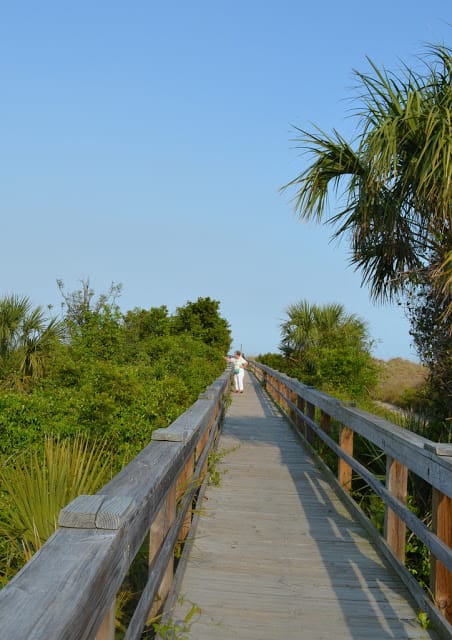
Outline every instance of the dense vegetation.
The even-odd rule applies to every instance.
[[[348,141],[337,130],[327,135],[319,126],[309,131],[297,127],[298,146],[308,157],[308,165],[282,189],[295,189],[295,208],[301,219],[321,221],[334,227],[334,238],[346,238],[350,246],[350,261],[362,274],[364,284],[368,285],[375,300],[398,299],[407,306],[414,342],[421,360],[428,368],[428,387],[423,408],[427,411],[430,424],[439,437],[450,439],[450,418],[452,411],[452,353],[451,349],[452,291],[452,133],[452,51],[448,46],[429,46],[420,66],[414,70],[404,65],[401,73],[393,73],[370,62],[371,73],[355,72],[359,94],[355,98],[356,136]],[[338,194],[337,211],[331,212],[328,198],[333,193]]]
[[[371,356],[372,344],[364,321],[353,314],[347,314],[343,306],[338,304],[316,305],[304,300],[299,303],[290,305],[287,309],[287,318],[281,325],[281,342],[280,349],[283,356],[281,364],[282,368],[288,375],[300,379],[306,384],[311,385],[337,395],[344,393],[354,399],[368,394],[376,386],[378,370]]]
[[[223,355],[230,347],[231,338],[228,322],[219,315],[219,303],[209,298],[200,298],[179,308],[171,316],[165,306],[148,309],[135,309],[122,314],[117,302],[121,287],[114,285],[108,293],[96,297],[86,281],[80,291],[66,293],[60,281],[64,302],[64,318],[60,321],[46,318],[42,308],[34,309],[28,299],[6,295],[0,302],[0,572],[2,581],[6,581],[52,532],[60,509],[81,492],[92,493],[149,443],[153,429],[167,426],[197,399],[198,395],[225,370]]]

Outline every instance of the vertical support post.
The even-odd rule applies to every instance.
[[[306,402],[306,413],[309,418],[313,421],[314,421],[315,417],[315,405],[312,404],[308,402]],[[306,431],[306,435],[307,441],[311,444],[313,444],[315,440],[314,433],[311,428],[307,425]]]
[[[320,426],[323,431],[328,435],[330,435],[331,431],[331,420],[330,415],[321,410],[320,417]],[[329,448],[328,447],[324,442],[320,440],[318,444],[319,444],[319,451],[323,451],[325,447]]]
[[[290,413],[290,408],[288,402],[289,397],[290,399],[290,391],[286,384],[284,383],[282,384],[283,398],[283,403],[286,415]]]
[[[297,426],[302,432],[305,437],[306,437],[306,425],[302,417],[297,414],[297,423],[296,421]],[[305,411],[305,401],[302,397],[298,395],[297,398],[297,407],[304,415]]]
[[[195,464],[196,464],[208,442],[210,434],[215,418],[213,415],[211,423],[203,435],[200,439],[196,447],[195,452]],[[203,482],[208,470],[209,461],[207,457],[204,465],[200,473],[199,480],[201,484]]]
[[[272,375],[270,374],[269,373],[267,378],[269,383],[268,390],[270,395],[273,399],[273,400],[277,399],[275,397],[276,393],[274,387],[275,381]]]
[[[452,573],[437,559],[432,556],[431,571],[431,588],[435,602],[440,611],[449,622],[452,623]],[[452,498],[445,495],[436,489],[432,487],[432,531],[446,544],[452,548]]]
[[[298,425],[298,420],[297,415],[295,409],[291,406],[289,410],[289,416],[291,421],[293,425]],[[296,406],[298,397],[295,391],[289,391],[290,395],[289,395],[291,403]]]
[[[352,486],[352,469],[349,464],[345,462],[341,457],[338,462],[338,480],[344,491],[350,493]],[[341,425],[339,435],[339,444],[342,450],[351,457],[353,456],[353,450],[354,442],[353,444],[354,433],[352,429],[344,425]]]
[[[151,526],[150,533],[149,562],[151,562],[158,552],[171,526],[175,519],[176,511],[176,488],[175,483],[170,490],[160,510]],[[157,595],[149,613],[149,617],[154,617],[159,612],[170,589],[172,583],[173,577],[174,560],[172,556],[161,583],[159,587]]]
[[[114,602],[107,613],[95,637],[95,640],[114,640],[115,636],[115,619],[116,607]]]
[[[329,415],[323,411],[321,411],[320,418],[320,426],[325,433],[329,435],[330,435],[331,429],[331,419]]]
[[[280,393],[279,402],[284,412],[287,413],[288,405],[287,407],[286,396],[287,390],[285,385],[283,382],[279,381],[279,385],[278,386]]]
[[[384,536],[386,540],[391,548],[403,565],[405,561],[406,525],[386,504],[385,509]],[[387,455],[386,468],[386,487],[390,493],[402,503],[406,505],[407,495],[407,489],[408,471],[407,467],[391,457]]]
[[[191,480],[193,476],[194,468],[194,453],[192,453],[188,459],[184,468],[178,477],[177,486],[177,492],[176,497],[178,502],[182,499],[184,495],[191,487]],[[190,529],[192,517],[192,511],[191,507],[187,510],[187,514],[179,534],[179,541],[182,542],[185,540]]]

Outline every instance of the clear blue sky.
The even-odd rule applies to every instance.
[[[167,305],[171,313],[188,301],[207,296],[220,301],[220,312],[231,324],[234,348],[241,347],[250,355],[277,350],[286,307],[303,299],[319,304],[337,302],[366,321],[379,358],[417,358],[410,346],[409,326],[398,306],[374,306],[359,276],[348,265],[348,244],[329,243],[331,229],[297,221],[288,195],[278,189],[301,171],[304,162],[293,145],[294,127],[310,128],[312,122],[329,132],[334,127],[348,136],[355,125],[349,118],[354,82],[353,69],[369,71],[366,57],[395,71],[402,61],[413,67],[428,43],[450,43],[452,15],[450,0],[406,0],[301,2],[297,0],[210,0],[174,1],[132,0],[22,1],[3,3],[0,15],[0,157],[1,211],[0,294],[13,293],[29,296],[35,305],[53,305],[58,312],[61,299],[55,280],[62,279],[68,291],[79,289],[81,279],[89,278],[96,293],[106,292],[112,282],[122,284],[121,310]]]

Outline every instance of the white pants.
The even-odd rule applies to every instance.
[[[245,373],[243,368],[241,368],[237,374],[234,374],[234,378],[235,390],[238,391],[243,392],[244,384],[244,373]]]

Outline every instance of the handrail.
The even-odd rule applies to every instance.
[[[215,442],[229,389],[231,373],[229,366],[195,403],[167,428],[154,431],[149,445],[94,496],[80,496],[60,512],[58,529],[32,558],[0,592],[0,637],[11,640],[113,640],[115,599],[123,581],[146,536],[150,533],[148,580],[126,632],[126,640],[139,639],[149,616],[160,609],[171,586],[175,545],[185,540],[190,524],[193,500],[207,472],[208,455]]]
[[[338,465],[336,484],[363,523],[390,563],[408,587],[422,610],[426,611],[446,637],[452,636],[452,445],[433,442],[374,415],[343,402],[259,363],[251,360],[248,366],[290,420],[309,448],[315,453],[316,437],[323,442],[337,455]],[[434,600],[433,604],[405,567],[405,536],[407,527],[424,543],[431,553],[432,565],[430,587]],[[350,497],[353,471],[361,477],[385,503],[385,530],[383,539]],[[421,478],[432,487],[432,526],[431,530],[406,507],[408,470]],[[370,441],[386,455],[386,486],[353,457],[353,436],[354,432]],[[339,425],[336,441],[333,437],[331,420],[335,420]],[[329,468],[317,457],[320,463],[331,474]]]

